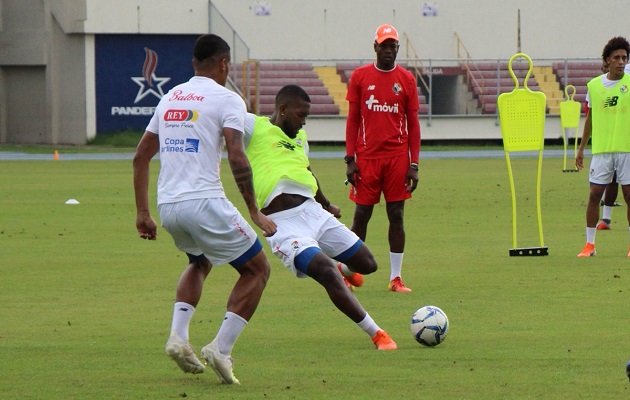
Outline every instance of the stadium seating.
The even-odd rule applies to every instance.
[[[478,101],[478,106],[482,114],[496,114],[497,110],[497,100],[499,95],[503,93],[510,92],[516,88],[515,83],[509,71],[507,62],[485,62],[466,65],[462,63],[461,67],[462,71],[465,75],[469,90]],[[528,63],[516,61],[512,65],[512,70],[518,81],[519,87],[522,87],[524,79],[529,69]],[[532,73],[527,81],[527,85],[530,90],[537,91],[541,89]]]
[[[333,101],[322,81],[314,70],[312,64],[303,62],[297,63],[291,63],[259,62],[257,72],[254,64],[246,64],[245,70],[242,64],[235,65],[232,78],[238,88],[250,95],[249,109],[254,111],[257,105],[259,107],[257,112],[262,115],[271,115],[274,109],[276,93],[285,85],[294,84],[301,86],[311,96],[311,115],[339,115],[339,107]]]
[[[563,91],[564,91],[567,85],[573,85],[575,88],[575,93],[572,99],[581,103],[585,103],[587,89],[586,84],[593,78],[602,74],[602,63],[598,61],[580,62],[572,61],[574,62],[559,62],[553,63],[553,70],[555,73]]]

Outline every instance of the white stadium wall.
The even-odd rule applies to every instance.
[[[373,36],[377,26],[383,23],[393,24],[401,34],[408,35],[421,58],[455,58],[457,50],[455,36],[456,31],[473,58],[508,58],[517,51],[518,11],[521,16],[521,50],[534,58],[574,58],[598,56],[607,40],[614,36],[625,34],[627,23],[625,13],[607,13],[605,23],[593,25],[591,20],[601,14],[601,3],[590,0],[436,0],[422,1],[399,0],[377,1],[353,0],[268,0],[257,3],[270,3],[271,16],[255,16],[254,9],[255,0],[213,0],[212,3],[234,27],[251,48],[252,58],[273,59],[350,59],[372,57]],[[437,17],[422,17],[422,11],[424,3],[436,5]],[[624,2],[611,2],[620,5]]]
[[[375,28],[382,23],[394,24],[413,46],[421,59],[454,60],[457,56],[456,32],[473,59],[507,59],[518,50],[518,16],[520,10],[520,50],[535,59],[599,57],[603,46],[610,37],[627,34],[626,12],[608,13],[605,24],[593,24],[592,19],[601,14],[601,4],[588,0],[479,0],[421,1],[397,0],[370,2],[363,0],[246,0],[0,0],[0,143],[82,144],[96,134],[98,102],[96,92],[95,38],[101,35],[195,35],[209,31],[224,36],[228,42],[248,46],[250,58],[268,60],[306,60],[323,63],[347,60],[373,60],[372,39]],[[447,117],[430,120],[421,116],[424,139],[501,138],[496,118]],[[312,117],[307,127],[312,140],[343,140],[344,117],[324,118]],[[548,118],[547,137],[560,137],[558,118]],[[424,5],[434,6],[437,16],[423,16]],[[270,15],[258,16],[254,11],[261,6],[269,6]],[[183,68],[190,68],[186,59]]]

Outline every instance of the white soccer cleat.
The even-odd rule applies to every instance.
[[[185,372],[194,374],[203,373],[205,369],[204,365],[201,362],[196,356],[192,347],[188,342],[180,338],[177,334],[173,332],[168,340],[165,348],[165,352],[171,359],[175,361],[180,368]]]
[[[240,381],[235,376],[233,372],[233,360],[231,356],[221,354],[218,349],[217,341],[216,337],[211,343],[202,348],[201,353],[202,357],[206,360],[207,364],[212,368],[217,375],[222,384],[240,384]]]

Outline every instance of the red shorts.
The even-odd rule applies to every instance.
[[[379,204],[381,193],[383,193],[386,202],[395,202],[405,200],[411,198],[411,192],[407,191],[406,187],[407,181],[407,175],[410,164],[408,157],[402,156],[395,157],[365,160],[360,158],[356,158],[356,164],[359,170],[360,179],[355,179],[356,186],[351,188],[349,198],[357,204],[366,205],[370,205]]]

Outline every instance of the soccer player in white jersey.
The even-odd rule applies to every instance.
[[[254,184],[258,207],[277,224],[277,234],[266,238],[273,252],[293,274],[300,278],[310,277],[323,287],[333,304],[369,336],[378,350],[394,350],[398,347],[388,334],[377,325],[346,286],[341,275],[337,270],[336,262],[343,262],[353,271],[366,274],[376,271],[377,264],[370,250],[356,234],[336,219],[340,217],[340,210],[327,199],[310,167],[306,133],[302,128],[310,111],[310,96],[298,85],[288,85],[280,89],[276,97],[274,114],[269,118],[248,115],[245,128],[245,141],[254,176]]]
[[[231,352],[235,342],[256,309],[269,276],[270,266],[255,232],[225,195],[220,179],[220,162],[225,140],[230,167],[247,207],[252,221],[269,237],[276,233],[276,224],[258,210],[252,180],[252,171],[243,146],[243,136],[246,108],[242,98],[225,87],[230,59],[230,46],[217,35],[208,34],[200,37],[195,43],[192,63],[196,75],[188,81],[175,87],[161,99],[136,151],[133,162],[135,199],[137,209],[136,224],[139,237],[155,241],[158,227],[150,214],[148,194],[150,160],[159,152],[161,165],[157,186],[157,203],[162,226],[171,234],[177,248],[187,254],[189,263],[181,276],[177,287],[170,335],[164,352],[186,373],[202,373],[205,367],[197,357],[189,341],[189,323],[200,299],[204,282],[213,266],[229,263],[240,274],[228,299],[227,311],[214,340],[202,349],[201,355],[216,373],[222,383],[239,384],[234,374]]]

